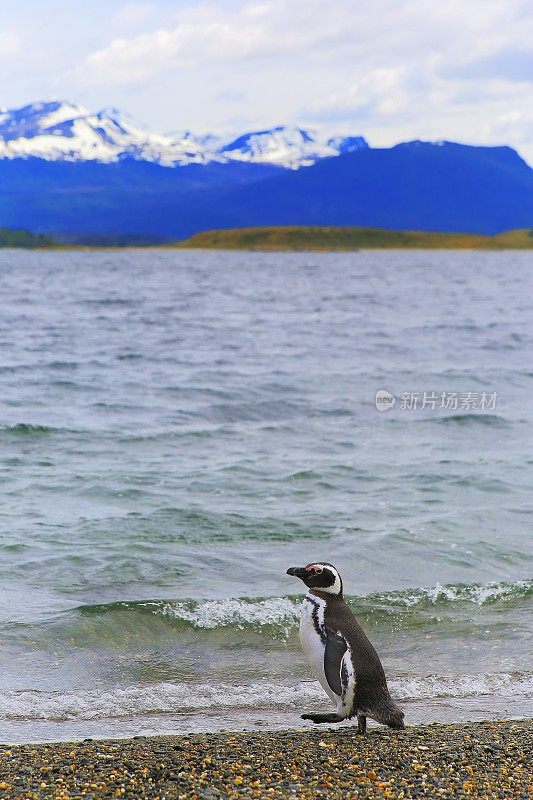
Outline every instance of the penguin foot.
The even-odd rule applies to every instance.
[[[341,722],[344,718],[334,713],[325,713],[323,714],[304,714],[300,717],[305,720],[309,720],[317,724],[328,723],[332,723]]]
[[[358,726],[357,727],[357,733],[361,735],[365,734],[366,733],[367,723],[367,719],[365,715],[357,715]]]

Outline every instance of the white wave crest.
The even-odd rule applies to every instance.
[[[279,627],[285,635],[298,621],[300,610],[300,602],[286,597],[271,597],[259,599],[231,598],[199,602],[187,601],[150,601],[137,603],[135,607],[149,609],[152,613],[188,623],[197,628],[212,629],[229,626],[239,629],[249,626],[261,627],[268,626]],[[429,603],[436,604],[443,602],[473,603],[478,606],[525,595],[531,591],[533,583],[529,581],[518,581],[511,583],[491,583],[483,585],[443,585],[439,583],[430,587],[371,594],[347,599],[370,609],[375,605],[385,605],[392,609],[411,608]]]
[[[495,601],[523,595],[530,591],[533,585],[531,581],[524,580],[507,583],[492,582],[484,585],[443,585],[437,582],[434,587],[421,588],[399,592],[391,592],[378,595],[370,595],[369,597],[391,602],[396,605],[411,607],[427,601],[436,604],[441,601],[456,602],[469,602],[479,606]]]
[[[160,714],[181,714],[196,711],[233,709],[238,710],[251,710],[286,707],[297,708],[304,706],[306,702],[322,702],[326,698],[318,682],[310,681],[292,685],[257,682],[238,686],[231,684],[195,684],[166,682],[145,686],[118,687],[108,691],[95,690],[47,693],[36,691],[28,691],[0,693],[0,718],[7,720],[90,720],[148,716]],[[399,677],[391,680],[389,685],[393,696],[402,701],[428,700],[440,698],[490,696],[529,698],[533,696],[533,674],[496,673],[481,675]]]
[[[478,675],[443,676],[435,675],[397,678],[389,681],[389,687],[392,695],[401,700],[416,700],[452,697],[458,698],[491,695],[497,695],[503,697],[522,695],[526,697],[533,697],[533,674],[499,673],[489,673]]]
[[[300,611],[300,603],[281,597],[274,597],[260,600],[232,599],[206,601],[193,606],[190,604],[177,602],[173,603],[157,604],[156,613],[188,622],[196,627],[212,629],[225,626],[231,626],[240,629],[249,624],[260,626],[273,625],[285,628],[292,626],[298,619]]]
[[[0,716],[9,719],[89,720],[94,719],[169,713],[180,713],[197,710],[233,708],[261,708],[296,704],[304,698],[316,699],[321,693],[319,685],[312,682],[305,682],[292,686],[264,683],[253,683],[241,686],[226,684],[194,684],[163,682],[155,685],[118,688],[103,692],[95,690],[62,693],[22,692],[12,692],[0,694]]]

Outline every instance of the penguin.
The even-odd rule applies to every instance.
[[[339,572],[332,564],[320,562],[301,567],[292,567],[287,570],[287,574],[301,579],[308,589],[302,604],[300,620],[300,640],[315,675],[330,699],[336,707],[336,713],[303,714],[302,718],[317,723],[334,723],[357,717],[358,733],[365,734],[367,717],[395,729],[404,729],[404,713],[390,696],[383,667],[374,648],[343,598],[343,583]]]

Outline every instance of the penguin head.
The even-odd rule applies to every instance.
[[[339,573],[335,567],[329,563],[311,563],[304,567],[292,567],[287,570],[287,574],[301,579],[307,587],[315,591],[336,595],[342,595],[343,587],[342,580]]]

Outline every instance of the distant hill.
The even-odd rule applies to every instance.
[[[182,248],[215,249],[260,251],[352,251],[360,249],[495,249],[533,249],[533,229],[510,231],[494,236],[448,233],[435,233],[415,231],[398,231],[374,228],[289,226],[283,227],[248,228],[210,231],[198,234],[178,244]]]
[[[387,149],[366,149],[322,161],[307,169],[277,175],[262,182],[260,188],[245,186],[225,191],[224,199],[217,198],[223,222],[219,227],[289,225],[377,227],[400,230],[417,230],[495,234],[506,230],[533,227],[533,169],[509,147],[475,147],[446,142],[439,144],[412,142]]]

